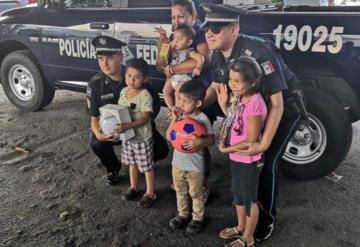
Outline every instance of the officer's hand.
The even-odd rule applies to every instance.
[[[113,132],[119,134],[123,133],[129,129],[128,123],[118,123],[114,129]]]
[[[225,84],[221,84],[215,89],[216,91],[217,97],[219,105],[225,107],[227,105],[229,97],[228,92],[227,86]]]
[[[244,142],[244,147],[241,148],[243,149],[237,148],[235,148],[235,152],[248,155],[254,155],[265,152],[267,150],[260,144],[262,143],[254,142],[250,143],[246,142],[245,144]]]
[[[168,66],[164,67],[163,72],[166,76],[167,78],[171,77],[170,66],[171,65],[166,65]]]
[[[199,76],[201,73],[201,68],[197,67],[196,67],[193,69],[192,76]]]
[[[100,132],[96,134],[97,141],[98,140],[104,142],[109,141],[107,142],[112,142],[118,139],[112,135],[107,135],[102,132]]]

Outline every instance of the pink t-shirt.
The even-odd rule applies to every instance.
[[[237,108],[236,114],[234,120],[231,130],[230,137],[230,145],[234,145],[238,143],[247,139],[247,133],[246,133],[248,122],[248,116],[261,116],[262,124],[263,128],[267,115],[267,108],[265,103],[260,93],[259,93],[252,96],[248,101],[244,103],[240,103],[240,104]],[[230,159],[237,162],[247,163],[251,163],[260,160],[262,153],[255,155],[250,156],[237,153],[230,153]]]

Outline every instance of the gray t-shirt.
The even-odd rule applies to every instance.
[[[185,153],[178,151],[174,149],[172,163],[177,168],[183,171],[199,172],[204,170],[204,156],[202,148],[200,151],[192,153]],[[212,129],[211,124],[208,118],[204,113],[200,112],[199,114],[194,117],[194,119],[204,126],[207,135],[213,134],[213,130]]]

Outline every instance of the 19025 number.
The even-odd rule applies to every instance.
[[[289,51],[294,49],[297,45],[298,49],[303,52],[308,51],[310,48],[312,52],[321,52],[323,53],[327,51],[333,54],[338,53],[342,48],[343,40],[340,34],[342,34],[345,28],[336,26],[332,27],[330,33],[326,26],[319,26],[313,31],[312,27],[308,25],[304,25],[299,29],[294,25],[289,25],[285,27],[283,32],[283,25],[279,24],[277,28],[273,30],[273,34],[275,38],[276,47],[281,48],[281,43],[282,39],[284,40],[283,45],[284,49]]]

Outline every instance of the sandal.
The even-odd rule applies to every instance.
[[[156,194],[155,194],[152,196],[145,194],[144,194],[142,198],[138,201],[138,205],[144,207],[144,208],[148,208],[150,207],[156,202],[157,198]]]
[[[226,228],[222,230],[219,234],[219,237],[223,239],[239,238],[242,234],[242,232],[237,230],[236,226],[231,228]]]
[[[255,242],[251,244],[249,244],[241,240],[241,238],[238,238],[238,239],[224,246],[227,247],[255,247]]]

